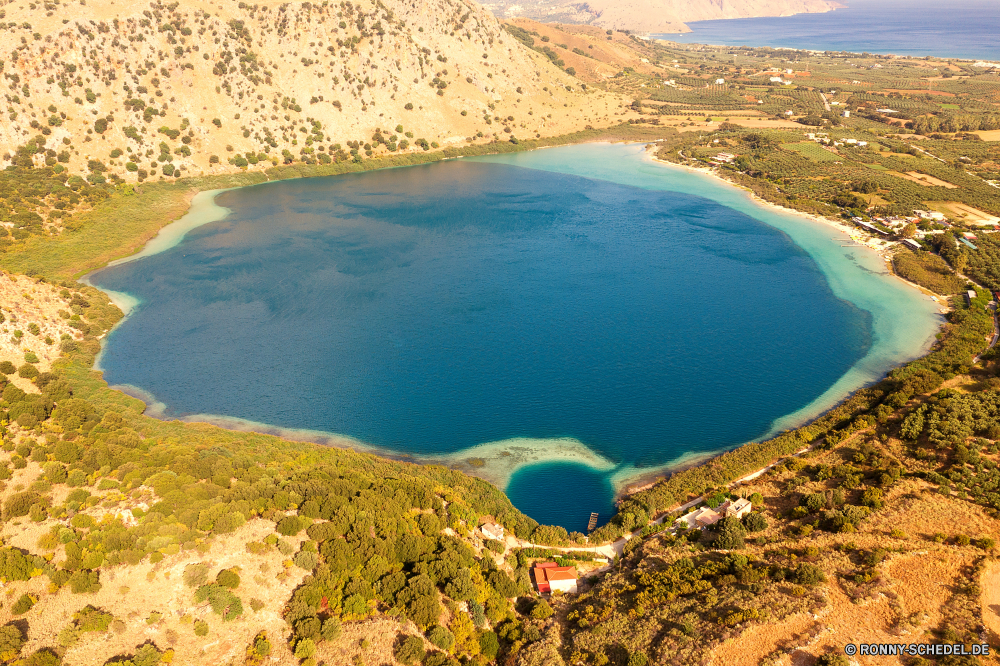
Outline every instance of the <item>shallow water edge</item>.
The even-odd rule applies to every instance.
[[[618,494],[629,484],[692,466],[740,445],[722,447],[718,451],[687,453],[650,469],[617,464],[590,449],[584,442],[570,438],[516,438],[483,443],[450,454],[417,456],[369,444],[348,436],[312,430],[283,428],[238,418],[207,414],[186,416],[183,421],[211,423],[228,429],[253,431],[296,440],[345,447],[411,462],[446,465],[485,479],[506,490],[515,472],[526,467],[554,463],[576,463],[606,475]],[[839,241],[836,230],[796,212],[776,212],[752,200],[746,192],[721,179],[644,159],[642,146],[628,146],[643,163],[643,177],[662,178],[663,169],[673,170],[672,181],[665,189],[695,193],[745,213],[789,235],[796,244],[812,256],[822,270],[835,294],[869,312],[885,306],[859,297],[844,276],[844,260],[834,261],[820,255]],[[855,389],[880,379],[885,374],[887,358],[893,366],[925,354],[938,328],[935,324],[917,348],[911,340],[903,340],[897,323],[891,316],[873,320],[873,350],[817,399],[793,413],[776,420],[762,439],[806,422],[836,405]],[[189,230],[225,218],[229,211],[215,203],[215,195],[225,190],[200,192],[192,201],[192,207],[183,218],[167,226],[137,254],[112,263],[116,265],[162,252],[179,244]],[[874,256],[852,257],[847,263],[859,264],[877,280],[897,283]],[[130,385],[113,387],[147,402],[149,416],[162,417],[163,406],[151,394]],[[126,313],[139,302],[128,294],[105,291]],[[615,181],[616,177],[596,169],[580,174],[597,179]],[[519,155],[490,158],[529,168],[547,168],[519,163]],[[812,227],[811,239],[799,232]],[[817,238],[815,226],[823,227]],[[641,183],[630,182],[626,184],[644,187]]]

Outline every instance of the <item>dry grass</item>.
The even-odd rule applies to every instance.
[[[993,224],[1000,223],[1000,217],[985,212],[968,205],[961,202],[947,201],[935,201],[925,204],[931,209],[941,212],[950,217],[966,222],[974,224]]]
[[[69,326],[69,321],[60,317],[58,313],[62,309],[69,317],[70,306],[68,300],[60,296],[60,289],[49,284],[36,282],[30,278],[0,273],[0,308],[5,320],[0,326],[0,361],[8,360],[18,367],[25,363],[25,353],[32,352],[40,360],[35,364],[41,372],[50,371],[52,362],[58,355],[58,346],[61,335],[69,335],[77,339],[82,338],[82,334]],[[27,392],[39,392],[36,386],[28,380],[15,375],[8,376],[9,380]],[[29,328],[32,323],[38,326],[38,333],[33,333]],[[17,338],[15,331],[20,331],[23,337]]]
[[[924,186],[933,187],[943,187],[947,189],[958,189],[958,186],[947,182],[929,175],[914,171],[904,173],[893,171],[888,171],[887,173]]]

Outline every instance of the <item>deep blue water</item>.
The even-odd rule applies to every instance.
[[[870,314],[834,296],[814,260],[779,230],[706,198],[503,164],[461,161],[353,175],[279,182],[222,193],[216,202],[233,210],[228,218],[190,231],[181,244],[163,253],[106,269],[92,278],[99,287],[135,294],[142,302],[110,336],[101,361],[108,383],[140,386],[166,405],[166,415],[219,414],[281,426],[346,434],[372,444],[414,454],[446,454],[485,442],[517,437],[573,437],[616,463],[655,467],[686,453],[717,451],[763,435],[775,419],[806,406],[839,379],[872,346]],[[609,476],[574,466],[548,464],[517,471],[509,486],[512,501],[537,519],[582,530],[590,511],[612,514]]]
[[[880,53],[919,56],[927,55],[1000,61],[1000,2],[994,0],[840,0],[848,7],[830,12],[779,17],[701,21],[689,23],[692,32],[659,36],[665,39],[687,43],[784,47],[801,49]]]

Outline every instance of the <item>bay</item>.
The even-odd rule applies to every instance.
[[[935,0],[845,0],[846,7],[829,12],[788,16],[689,22],[692,32],[654,36],[677,42],[737,46],[768,46],[823,51],[841,51],[918,56],[935,56],[1000,62],[1000,3],[995,0],[956,0],[952,2],[939,2]]]

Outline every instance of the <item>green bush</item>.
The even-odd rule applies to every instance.
[[[231,569],[224,569],[217,574],[216,583],[224,588],[235,589],[239,587],[241,580],[237,572]]]
[[[330,641],[338,640],[342,633],[342,627],[340,619],[335,616],[333,616],[323,621],[322,625],[321,634],[323,640]]]
[[[530,617],[537,620],[545,620],[552,616],[554,612],[548,602],[543,599],[539,599],[535,603],[530,612]]]
[[[451,631],[444,627],[439,625],[435,625],[426,634],[429,641],[434,645],[442,650],[449,651],[455,643],[455,636]]]
[[[206,583],[208,579],[209,564],[203,563],[194,563],[186,566],[184,571],[183,578],[185,584],[189,587],[196,588],[200,587]]]
[[[38,493],[31,491],[23,491],[12,495],[4,502],[2,512],[3,520],[7,521],[12,518],[24,516],[28,514],[32,505],[36,503],[42,502],[42,498]]]
[[[106,632],[114,619],[113,615],[89,605],[74,614],[74,618],[77,628],[82,632]]]
[[[0,628],[0,662],[6,663],[14,660],[19,656],[25,642],[25,638],[20,628],[12,624],[8,624]]]
[[[752,532],[757,532],[766,529],[768,525],[767,521],[763,514],[759,513],[751,513],[745,517],[745,526],[747,531]]]
[[[196,636],[203,637],[207,635],[209,631],[209,627],[208,623],[203,620],[198,620],[194,621],[193,628],[194,632]]]
[[[14,604],[11,608],[11,613],[14,615],[21,615],[28,612],[35,604],[35,599],[27,594],[22,594],[21,596]]]
[[[284,536],[295,536],[304,529],[309,522],[307,518],[296,516],[287,516],[279,521],[276,526],[276,531]]]
[[[407,666],[412,666],[419,663],[424,659],[425,653],[423,642],[419,637],[411,635],[406,635],[399,638],[396,643],[393,653],[396,660]]]

